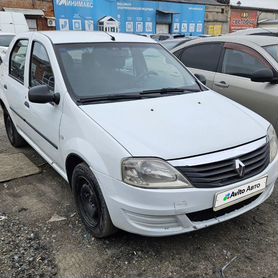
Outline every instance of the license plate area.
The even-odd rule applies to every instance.
[[[260,193],[264,191],[266,187],[267,181],[267,177],[263,177],[263,178],[248,183],[223,192],[217,193],[215,195],[214,205],[213,210],[216,211],[220,210],[227,207],[240,202]]]

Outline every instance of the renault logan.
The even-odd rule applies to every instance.
[[[202,84],[170,53],[151,39],[140,36],[99,32],[38,32],[18,35],[13,41],[2,64],[1,89],[1,101],[8,138],[13,146],[18,147],[28,143],[70,184],[81,219],[95,237],[104,237],[113,233],[118,228],[135,233],[152,236],[172,235],[200,229],[232,218],[246,212],[264,202],[271,194],[278,174],[277,139],[274,129],[266,120],[240,105],[210,90]]]

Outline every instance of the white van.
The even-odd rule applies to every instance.
[[[29,26],[28,28],[27,22],[23,14],[22,13],[10,12],[4,12],[0,11],[0,57],[2,60],[10,43],[15,35],[15,34],[29,31]]]
[[[0,11],[0,32],[13,33],[18,33],[30,31],[26,20],[23,14],[22,13],[10,12],[5,12]]]

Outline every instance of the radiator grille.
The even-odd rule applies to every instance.
[[[216,162],[201,165],[191,166],[180,166],[175,168],[182,173],[192,184],[194,186],[198,188],[208,188],[225,186],[234,183],[238,182],[256,175],[263,171],[267,167],[269,163],[269,143],[267,143],[259,148],[253,151],[240,156]],[[245,165],[245,174],[241,177],[237,171],[235,165],[235,160],[238,159]]]

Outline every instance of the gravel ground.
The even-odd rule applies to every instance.
[[[44,231],[45,228],[40,229],[31,227],[22,223],[16,216],[11,220],[9,219],[5,221],[4,220],[0,222],[1,238],[1,254],[0,263],[1,267],[0,272],[0,277],[9,277],[20,278],[26,277],[30,278],[37,277],[55,277],[57,273],[57,267],[54,259],[52,255],[52,250],[47,246],[45,237],[40,235],[39,230]]]
[[[189,278],[208,277],[274,278],[278,277],[278,209],[277,202],[278,192],[276,188],[270,199],[257,208],[235,219],[195,232],[178,236],[159,238],[144,237],[120,231],[116,235],[104,240],[98,240],[91,237],[84,228],[75,212],[75,207],[69,187],[57,173],[50,167],[29,147],[18,150],[11,147],[7,141],[2,122],[2,116],[0,116],[0,152],[11,153],[22,152],[41,169],[41,173],[0,184],[0,277],[56,277],[60,278],[121,277],[185,277]],[[48,222],[54,215],[63,217],[60,221]],[[220,270],[229,263],[223,274]]]

